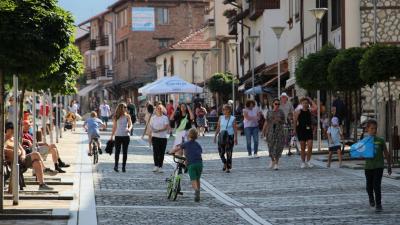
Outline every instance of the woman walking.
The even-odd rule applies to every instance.
[[[162,169],[167,142],[167,134],[169,130],[169,122],[168,117],[163,114],[164,108],[162,104],[159,104],[156,108],[155,113],[150,120],[149,127],[151,131],[151,138],[153,149],[153,156],[154,162],[155,168],[154,166],[153,172],[163,172]]]
[[[312,153],[313,141],[312,117],[309,107],[312,102],[309,98],[305,98],[305,97],[300,100],[301,108],[300,110],[295,112],[294,117],[293,128],[295,135],[297,135],[301,148],[301,158],[302,162],[301,164],[301,168],[310,167],[310,168],[314,166],[310,162]],[[307,144],[307,155],[305,150]]]
[[[223,114],[219,118],[216,130],[214,139],[214,143],[218,142],[217,141],[217,135],[221,135],[223,137],[219,137],[218,148],[219,154],[223,164],[223,171],[230,173],[232,166],[232,158],[233,146],[237,144],[237,129],[236,118],[232,114],[232,106],[227,104],[223,106]],[[224,140],[223,136],[228,137]],[[220,143],[224,141],[226,143]]]
[[[192,122],[194,119],[194,115],[192,111],[188,105],[184,103],[181,103],[177,110],[176,114],[175,112],[174,120],[176,124],[176,134],[173,146],[173,149],[171,153],[175,152],[179,150],[178,145],[180,145],[182,142],[187,140],[187,134],[188,130],[192,128]]]
[[[273,109],[269,111],[266,116],[266,121],[263,128],[263,135],[266,136],[267,143],[268,145],[269,155],[271,159],[271,163],[269,167],[271,169],[278,170],[278,163],[283,151],[285,138],[284,130],[285,116],[284,112],[279,108],[280,104],[279,99],[273,99]]]
[[[122,146],[123,155],[122,166],[122,172],[126,172],[126,165],[128,149],[129,144],[130,140],[130,132],[132,128],[132,124],[130,116],[127,111],[127,107],[125,103],[120,103],[117,107],[113,121],[113,126],[111,136],[111,141],[115,135],[115,162],[114,171],[119,173],[118,167],[120,151]]]
[[[246,107],[243,111],[244,121],[244,130],[246,137],[247,149],[249,158],[250,157],[258,157],[257,152],[258,152],[259,132],[258,122],[260,118],[260,112],[258,108],[257,109],[256,104],[254,100],[248,100],[246,103]],[[253,138],[254,145],[253,149],[254,155],[252,155],[251,140]]]

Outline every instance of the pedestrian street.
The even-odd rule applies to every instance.
[[[398,206],[400,202],[400,181],[384,178],[382,186],[382,201],[384,212],[376,213],[374,209],[369,207],[367,194],[365,190],[365,179],[362,170],[339,168],[333,163],[331,170],[324,167],[324,163],[314,160],[314,168],[300,169],[300,156],[283,156],[280,169],[276,171],[267,168],[269,161],[267,157],[265,141],[261,141],[259,158],[248,158],[245,148],[245,140],[242,135],[239,139],[239,145],[234,148],[232,172],[228,174],[222,171],[222,167],[213,138],[213,132],[197,139],[203,148],[204,167],[201,184],[201,199],[199,203],[193,201],[194,196],[187,173],[183,175],[182,189],[183,195],[179,195],[176,201],[168,200],[166,194],[166,184],[165,179],[173,172],[174,164],[170,156],[166,156],[162,173],[152,173],[153,164],[152,153],[147,142],[141,139],[144,126],[136,125],[129,147],[127,173],[117,173],[113,171],[114,161],[113,155],[104,154],[100,156],[99,163],[93,170],[97,219],[99,224],[109,225],[114,224],[234,224],[400,224],[400,210]],[[108,139],[109,131],[102,134],[103,142]],[[174,142],[169,138],[167,151]]]

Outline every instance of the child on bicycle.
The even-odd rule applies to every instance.
[[[193,189],[195,190],[195,196],[194,201],[199,203],[200,199],[200,179],[203,167],[202,158],[201,153],[202,155],[202,149],[200,145],[196,140],[198,137],[198,133],[196,129],[195,128],[191,128],[188,133],[188,141],[182,144],[181,148],[182,148],[186,159],[186,163],[188,170]]]
[[[341,139],[343,139],[343,135],[341,129],[339,125],[339,120],[336,116],[331,119],[331,124],[328,128],[327,130],[327,134],[329,146],[329,152],[327,166],[329,168],[331,164],[332,154],[336,151],[338,155],[339,162],[339,166],[340,168],[342,164],[341,145]]]
[[[88,155],[91,156],[92,156],[93,152],[92,151],[92,139],[95,138],[96,143],[99,147],[98,149],[100,154],[102,154],[101,148],[101,144],[99,140],[100,136],[100,133],[99,128],[105,129],[106,126],[105,125],[98,117],[97,119],[97,113],[94,111],[92,111],[89,118],[85,121],[83,126],[88,133],[89,145],[89,150]]]

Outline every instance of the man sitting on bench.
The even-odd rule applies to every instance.
[[[49,152],[52,156],[52,158],[55,168],[55,170],[60,173],[64,173],[66,172],[60,168],[65,167],[69,167],[70,165],[64,163],[61,159],[57,148],[55,144],[49,144],[41,142],[36,143],[38,147],[38,151],[43,154],[43,153],[47,155]],[[33,145],[33,136],[29,132],[31,125],[29,121],[23,121],[23,139],[22,137],[23,146],[32,149]]]
[[[33,152],[28,155],[19,143],[18,150],[18,155],[20,164],[26,168],[32,168],[35,170],[38,182],[39,182],[39,190],[53,190],[53,188],[45,184],[44,179],[44,166],[42,158],[38,152]],[[14,146],[14,139],[13,135],[14,131],[13,127],[13,123],[7,122],[5,128],[5,141],[4,145],[5,155],[6,161],[10,163],[13,161],[14,153],[13,154]]]

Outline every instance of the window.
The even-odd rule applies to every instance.
[[[167,48],[169,45],[169,39],[159,39],[159,48],[164,49],[162,48]]]
[[[120,28],[127,25],[128,18],[127,20],[127,18],[128,14],[127,9],[123,9],[125,10],[122,10],[116,13],[116,18],[117,28]]]
[[[127,60],[128,58],[128,40],[124,40],[116,44],[117,54],[117,62],[121,62]]]
[[[299,3],[300,5],[299,1],[301,0],[294,0],[295,2],[295,15],[296,21],[299,21],[300,15],[300,8]]]
[[[164,77],[168,76],[167,75],[167,60],[165,57],[163,63],[163,67]]]
[[[332,0],[332,29],[335,29],[341,26],[341,0]]]
[[[157,21],[157,25],[162,25],[169,24],[169,20],[168,9],[166,8],[156,8],[156,15]]]
[[[170,73],[172,75],[174,75],[174,58],[175,57],[171,56],[170,61],[170,68],[171,66]]]

